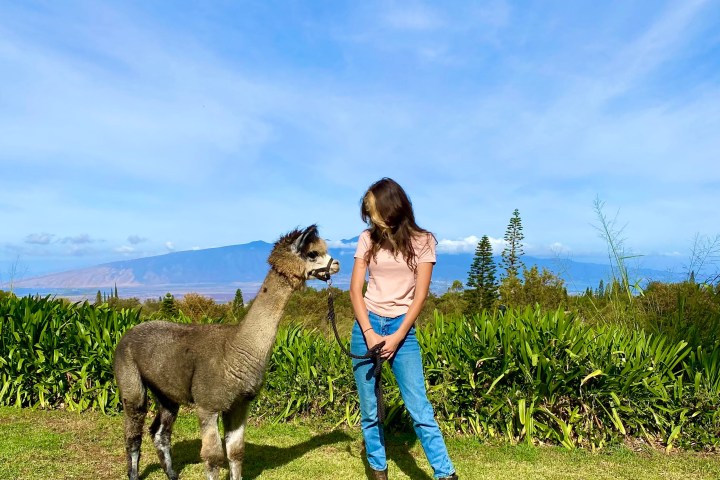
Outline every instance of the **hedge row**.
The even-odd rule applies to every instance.
[[[528,309],[448,319],[436,314],[434,321],[416,330],[426,365],[427,390],[443,429],[483,437],[504,437],[512,441],[540,442],[597,448],[632,436],[667,445],[698,449],[718,447],[720,438],[720,345],[708,350],[690,348],[686,342],[668,342],[666,338],[615,326],[591,327],[568,313]],[[92,409],[113,413],[121,410],[112,372],[113,348],[126,330],[141,321],[139,312],[38,297],[10,297],[0,300],[0,404],[26,407]],[[254,404],[254,416],[279,421],[316,415],[326,421],[355,425],[358,421],[358,403],[349,360],[334,341],[318,331],[292,325],[280,327],[263,391]],[[383,374],[388,426],[405,426],[408,422],[396,384],[387,366]]]

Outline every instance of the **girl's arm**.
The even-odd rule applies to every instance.
[[[355,258],[355,260],[351,276],[350,287],[350,297],[356,319],[365,337],[366,343],[370,348],[380,342],[381,338],[372,328],[368,316],[368,311],[364,299],[362,290],[364,285],[367,268],[365,260],[361,258]]]
[[[397,348],[414,324],[422,309],[428,295],[434,264],[429,262],[417,264],[417,274],[414,298],[402,323],[396,332],[384,338],[386,343],[382,351],[382,356],[389,359],[395,352]]]

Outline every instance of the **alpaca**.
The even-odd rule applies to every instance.
[[[129,480],[137,480],[143,426],[147,410],[147,389],[155,395],[158,411],[149,429],[162,467],[170,480],[179,478],[172,466],[170,446],[172,429],[180,404],[193,404],[199,416],[202,440],[201,454],[209,480],[216,480],[225,457],[217,421],[222,418],[231,480],[240,480],[244,448],[244,430],[251,402],[260,391],[282,314],[292,292],[302,286],[309,277],[325,279],[339,271],[339,262],[328,255],[326,242],[318,236],[317,227],[313,225],[302,231],[296,230],[280,238],[267,259],[271,267],[247,315],[239,325],[212,325],[182,324],[160,321],[141,323],[124,334],[115,351],[114,370],[124,410],[124,430]]]

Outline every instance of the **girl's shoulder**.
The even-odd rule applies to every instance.
[[[362,255],[371,248],[371,239],[370,235],[369,230],[363,230],[358,237],[356,251],[356,256]]]
[[[358,243],[361,244],[365,244],[369,245],[371,242],[371,238],[369,229],[366,229],[362,231],[358,237]]]
[[[418,245],[422,246],[429,245],[434,245],[438,243],[433,233],[426,231],[418,232],[413,235],[413,242]]]
[[[427,261],[436,262],[436,246],[437,242],[434,235],[430,232],[418,232],[413,238],[413,246],[415,255],[418,261]]]

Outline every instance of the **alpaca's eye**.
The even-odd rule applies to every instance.
[[[308,253],[307,256],[310,260],[314,260],[317,258],[318,254],[317,252],[313,251],[312,251]]]

